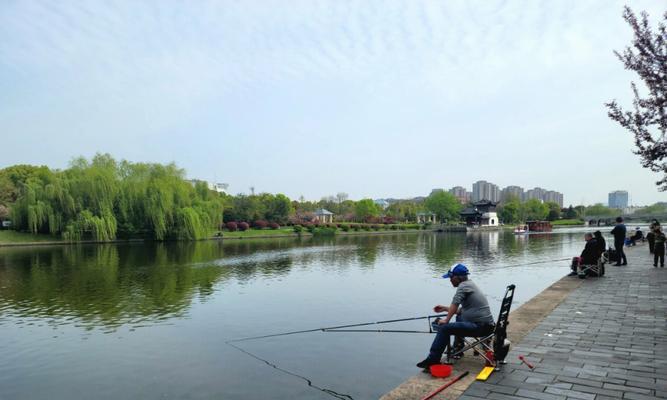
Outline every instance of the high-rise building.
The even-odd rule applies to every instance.
[[[621,190],[616,190],[608,194],[608,206],[611,208],[615,208],[622,209],[628,207],[628,192]]]
[[[563,196],[561,193],[554,191],[549,190],[549,191],[544,192],[543,197],[544,198],[542,198],[544,202],[552,202],[558,204],[562,209],[563,205]]]
[[[528,200],[535,199],[539,200],[544,201],[544,194],[546,191],[545,189],[538,187],[534,188],[526,191],[525,193],[524,200]]]
[[[500,201],[500,190],[498,186],[492,183],[482,180],[473,183],[472,201],[489,200],[495,202]]]
[[[465,189],[466,188],[459,186],[457,186],[450,189],[449,192],[453,195],[462,203],[468,203],[470,200],[470,192]]]
[[[520,201],[524,200],[523,199],[524,194],[524,190],[522,187],[516,186],[507,186],[502,190],[501,195],[501,200],[503,201],[507,201],[510,197],[514,197]]]

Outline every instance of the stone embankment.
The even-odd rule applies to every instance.
[[[464,371],[471,371],[469,376],[437,395],[434,399],[480,400],[485,399],[503,400],[518,399],[560,400],[573,399],[603,400],[610,399],[634,399],[639,400],[667,398],[667,287],[667,268],[653,267],[653,257],[649,255],[647,246],[640,245],[627,250],[629,265],[622,267],[608,266],[605,277],[581,280],[576,277],[565,277],[510,314],[509,336],[513,346],[501,371],[493,373],[486,382],[474,381],[483,364],[480,358],[468,355],[455,365],[454,376]],[[421,373],[386,395],[381,399],[419,399],[447,382]],[[521,355],[534,366],[533,371],[517,358]]]

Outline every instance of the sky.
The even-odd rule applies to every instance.
[[[478,180],[487,180],[500,186],[517,185],[527,190],[536,186],[564,193],[564,205],[606,203],[609,191],[627,189],[635,206],[667,200],[654,184],[660,176],[641,167],[631,134],[609,119],[604,103],[616,98],[626,108],[632,104],[630,81],[640,82],[612,53],[629,45],[633,34],[622,18],[623,3],[615,1],[314,1],[168,1],[4,1],[0,2],[0,129],[2,148],[0,168],[16,164],[33,164],[65,169],[72,158],[103,153],[136,162],[176,162],[192,178],[228,183],[230,193],[269,192],[315,200],[344,191],[351,198],[406,198],[428,195],[433,188],[468,187]],[[667,8],[663,1],[631,1],[634,11],[646,10],[655,28]]]

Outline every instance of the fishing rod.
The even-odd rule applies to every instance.
[[[227,344],[238,342],[260,339],[274,337],[321,331],[322,332],[334,331],[343,329],[356,327],[390,323],[426,319],[428,319],[430,324],[430,319],[433,318],[444,317],[448,314],[439,314],[433,315],[396,319],[361,323],[318,328],[286,332],[264,335],[234,339],[226,341]]]
[[[353,329],[338,329],[326,330],[326,329],[322,332],[362,332],[385,333],[424,333],[428,334],[431,333],[435,333],[431,330],[427,331],[407,330],[375,330]]]

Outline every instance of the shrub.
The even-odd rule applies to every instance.
[[[276,230],[280,228],[280,225],[278,223],[272,222],[268,224],[268,227],[273,230]]]
[[[292,226],[294,227],[293,228],[294,232],[300,234],[302,231],[304,226],[296,224]]]
[[[400,225],[399,228],[401,230],[406,230],[406,226],[404,225]]]
[[[267,227],[268,226],[268,222],[264,220],[256,220],[253,225],[254,228],[259,229],[263,229]]]
[[[317,228],[317,226],[313,224],[309,224],[306,228],[307,229],[309,233],[313,234]]]
[[[360,225],[358,224],[353,225],[352,227],[354,230],[356,232],[360,230]]]
[[[246,222],[240,222],[237,224],[239,232],[240,231],[247,231],[245,230],[249,229],[249,224]]]
[[[398,228],[398,226],[396,225],[391,225],[390,228],[392,230],[397,230]]]
[[[237,230],[237,223],[235,222],[227,222],[225,225],[225,227],[229,230],[227,231],[233,232]]]
[[[321,227],[317,228],[313,228],[312,232],[314,236],[331,236],[335,235],[337,231],[335,227]]]
[[[378,224],[375,224],[371,225],[371,228],[376,231],[377,231],[381,228],[380,227]]]
[[[346,224],[340,224],[340,228],[345,232],[348,232],[350,230],[350,226]]]

